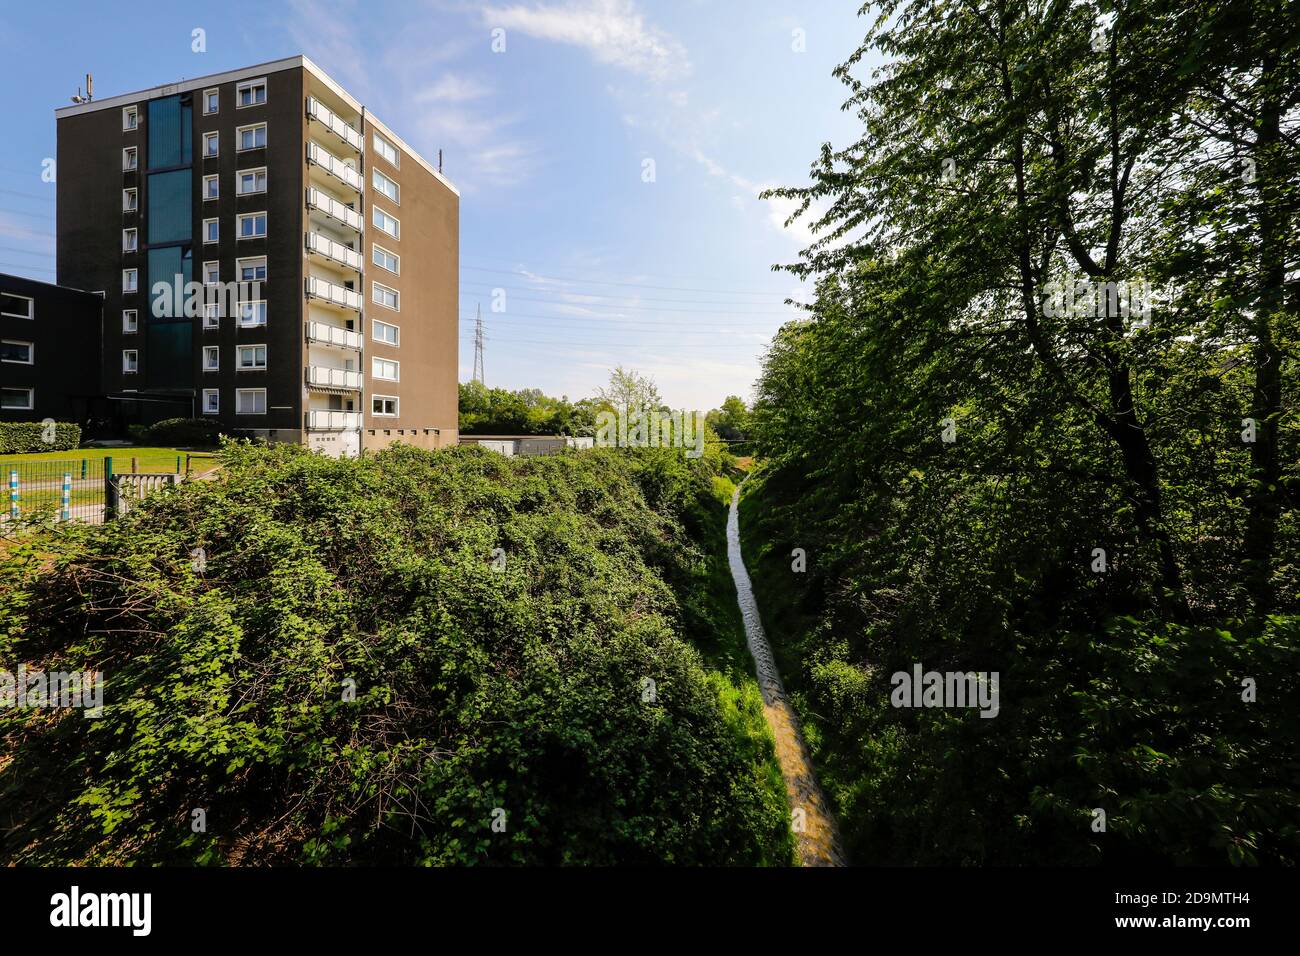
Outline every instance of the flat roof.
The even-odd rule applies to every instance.
[[[106,109],[118,108],[142,101],[203,89],[212,85],[254,78],[270,73],[301,68],[310,72],[366,119],[376,126],[401,149],[459,197],[459,190],[453,183],[384,123],[308,57],[301,54],[251,66],[179,81],[175,83],[54,109],[58,119]]]

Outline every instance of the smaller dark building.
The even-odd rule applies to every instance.
[[[0,422],[41,421],[47,419],[89,425],[97,413],[103,414],[101,375],[102,318],[104,302],[103,295],[0,273]]]

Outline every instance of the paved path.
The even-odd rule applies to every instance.
[[[764,629],[741,552],[739,535],[738,506],[740,487],[733,494],[727,524],[728,558],[746,631],[748,647],[755,662],[757,675],[764,701],[764,712],[775,738],[777,755],[791,808],[799,861],[803,866],[844,866],[845,860],[836,823],[819,785],[795,714],[786,696]]]

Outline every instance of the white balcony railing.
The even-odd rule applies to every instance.
[[[319,233],[309,232],[305,234],[305,243],[307,251],[319,254],[339,264],[357,271],[362,271],[362,259],[360,253]]]
[[[315,142],[307,142],[307,161],[318,166],[337,179],[355,190],[360,191],[362,183],[361,177],[357,170],[336,157],[327,150]]]
[[[313,276],[308,276],[305,281],[306,293],[308,297],[325,300],[333,304],[360,312],[362,308],[362,302],[361,295],[357,292]]]
[[[337,327],[322,322],[310,321],[306,323],[307,329],[306,334],[309,342],[334,346],[360,351],[363,347],[363,336],[358,332]]]
[[[307,114],[309,119],[316,121],[335,135],[359,152],[363,150],[363,137],[355,128],[313,97],[307,97]]]
[[[363,219],[359,213],[320,190],[313,187],[308,187],[306,196],[307,206],[318,209],[331,218],[359,232],[363,229]]]
[[[361,425],[361,414],[357,412],[324,410],[312,410],[306,412],[306,427],[310,430],[342,430],[359,429]]]
[[[360,390],[362,386],[362,377],[359,371],[309,365],[307,369],[307,381],[309,385],[325,386]]]

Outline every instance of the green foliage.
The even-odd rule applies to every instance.
[[[429,452],[400,446],[360,460],[332,460],[292,447],[228,443],[223,449],[224,477],[157,493],[119,520],[100,527],[63,527],[12,550],[0,568],[0,661],[57,669],[100,669],[106,676],[104,717],[31,711],[0,717],[9,760],[0,765],[0,797],[7,809],[2,857],[13,862],[749,864],[789,860],[787,814],[752,686],[693,649],[721,608],[712,556],[690,544],[691,530],[719,520],[714,485],[723,461],[715,452],[693,463],[678,452],[611,450],[512,460],[470,447]],[[190,831],[193,808],[206,809],[207,833]],[[644,702],[645,677],[654,681],[655,701]],[[496,809],[504,810],[504,833],[492,829]]]
[[[216,446],[219,442],[222,432],[220,423],[212,419],[194,419],[174,418],[160,421],[148,427],[146,435],[147,441],[157,445],[178,446]]]
[[[488,389],[481,382],[473,381],[459,385],[459,432],[468,435],[517,434],[591,436],[595,431],[595,401],[587,399],[572,404],[566,397],[555,399],[544,395],[537,389],[508,390],[499,388]]]
[[[723,440],[738,441],[749,438],[750,422],[750,412],[741,398],[737,396],[727,396],[720,409],[714,409],[707,413],[706,422]]]
[[[55,423],[51,441],[45,439],[48,424],[37,422],[0,422],[0,454],[25,454],[76,449],[80,443],[81,431],[78,425],[71,423]]]

